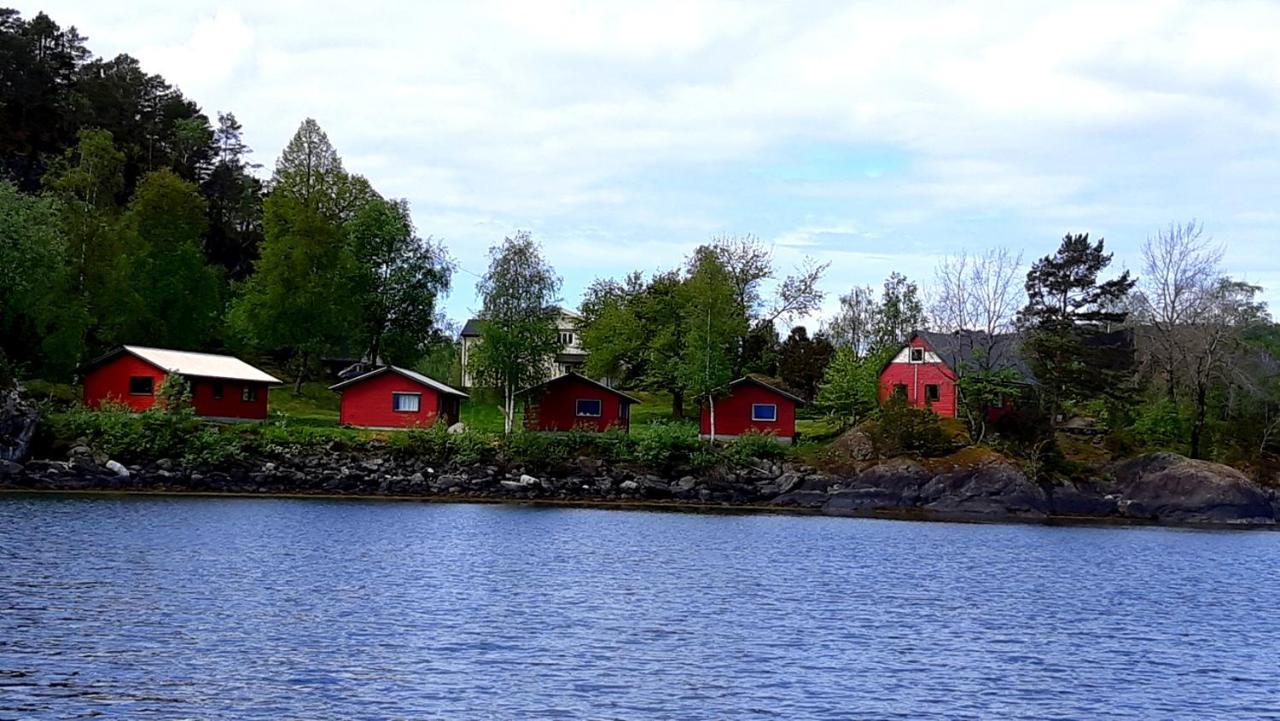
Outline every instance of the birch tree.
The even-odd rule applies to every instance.
[[[520,231],[491,248],[489,269],[477,285],[477,293],[482,299],[482,323],[479,341],[470,361],[472,374],[483,383],[501,389],[505,434],[513,431],[516,395],[521,389],[541,382],[547,373],[548,359],[561,348],[556,325],[561,279],[543,258],[539,247],[527,231]]]
[[[688,278],[682,288],[685,298],[683,317],[685,346],[679,373],[688,395],[708,406],[710,426],[709,441],[716,441],[716,397],[726,392],[728,385],[734,378],[734,362],[737,341],[746,333],[746,318],[730,310],[735,305],[735,287],[731,276],[714,252],[705,247],[697,250],[691,262]]]

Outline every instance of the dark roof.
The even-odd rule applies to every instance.
[[[393,372],[419,384],[430,388],[444,394],[468,398],[467,394],[429,377],[411,370],[394,366],[384,366],[333,385],[328,388],[332,390],[339,390],[348,386],[360,383],[387,372]]]
[[[611,393],[629,402],[639,404],[640,400],[611,387],[573,371],[564,374],[517,392],[517,396],[522,396],[570,379],[578,379]]]
[[[477,337],[481,335],[481,328],[484,322],[482,319],[474,318],[466,321],[460,333],[460,337]]]
[[[777,394],[792,400],[800,405],[805,405],[806,401],[797,395],[784,389],[773,383],[764,380],[756,376],[748,375],[729,383],[729,387],[732,388],[744,384],[752,384],[757,385]]]
[[[989,334],[983,331],[966,331],[951,332],[918,331],[912,336],[921,338],[953,371],[960,372],[963,367],[985,370],[1000,370],[1011,369],[1018,373],[1020,380],[1025,383],[1034,383],[1034,375],[1021,350],[1021,337],[1018,333]]]

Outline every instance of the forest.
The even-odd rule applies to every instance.
[[[407,201],[382,196],[370,180],[347,170],[319,124],[306,118],[268,173],[260,172],[232,111],[209,115],[161,77],[145,73],[133,57],[95,58],[77,29],[0,8],[0,304],[0,375],[70,381],[81,363],[122,343],[239,353],[289,371],[296,390],[329,359],[378,359],[456,381],[456,354],[439,301],[451,288],[454,268],[445,247],[413,226]],[[1280,336],[1257,287],[1228,276],[1221,267],[1223,248],[1194,220],[1154,229],[1143,246],[1140,273],[1114,272],[1103,240],[1070,233],[1031,263],[1007,249],[949,256],[923,284],[895,272],[878,288],[858,286],[839,296],[838,311],[812,332],[797,323],[822,309],[825,265],[808,261],[788,273],[777,268],[769,245],[752,235],[716,236],[663,271],[597,279],[582,298],[582,344],[589,354],[586,374],[661,396],[679,420],[747,372],[779,379],[839,431],[892,412],[912,430],[902,444],[925,444],[931,424],[879,407],[878,372],[914,330],[957,332],[979,345],[1014,332],[1037,382],[1030,388],[983,360],[991,349],[977,348],[973,365],[958,369],[963,424],[971,442],[1001,444],[1017,456],[1037,459],[1052,454],[1055,426],[1084,418],[1121,454],[1162,448],[1239,464],[1273,464],[1280,445]],[[496,241],[477,291],[486,323],[474,370],[484,385],[497,389],[506,432],[513,430],[517,390],[540,380],[545,357],[560,346],[553,323],[562,283],[530,233],[519,232]],[[984,408],[1015,395],[1019,410],[999,424],[988,424]]]

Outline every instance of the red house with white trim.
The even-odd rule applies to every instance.
[[[910,407],[928,408],[940,416],[955,417],[958,413],[956,382],[962,373],[969,371],[1013,369],[1023,383],[1031,383],[1033,376],[1021,354],[1018,334],[988,334],[984,332],[966,331],[948,333],[916,331],[904,347],[882,368],[879,378],[879,398],[882,404],[894,395],[903,398]]]
[[[434,379],[414,371],[394,366],[383,366],[329,387],[341,394],[340,409],[340,421],[342,425],[384,429],[426,427],[441,422],[451,425],[459,421],[460,404],[468,395]]]
[[[796,409],[805,403],[802,398],[753,376],[745,376],[729,384],[728,393],[713,400],[716,419],[714,440],[731,439],[748,432],[752,432],[773,435],[781,442],[790,443],[794,440]],[[711,407],[705,404],[701,410],[700,433],[704,439],[711,439]]]
[[[269,374],[233,356],[126,345],[91,362],[84,367],[84,404],[95,409],[107,402],[122,404],[135,412],[145,411],[154,405],[162,384],[171,374],[186,378],[191,387],[193,408],[197,415],[216,419],[261,420],[267,417],[267,388],[283,383]]]
[[[630,406],[640,402],[635,398],[575,372],[570,372],[519,392],[524,401],[524,424],[526,429],[537,431],[559,431],[582,430],[601,432],[611,429],[629,430]]]

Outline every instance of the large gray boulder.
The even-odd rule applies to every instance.
[[[1046,515],[1050,509],[1048,497],[1043,488],[1033,482],[1017,467],[1004,461],[995,461],[972,467],[963,468],[936,476],[921,488],[920,495],[923,507],[927,510],[944,513],[977,514],[996,516],[1039,517]]]
[[[1213,462],[1189,459],[1173,453],[1156,453],[1141,456],[1121,464],[1114,471],[1116,485],[1122,496],[1120,504],[1121,512],[1129,517],[1177,523],[1274,524],[1277,518],[1272,494],[1234,468]]]
[[[35,435],[38,413],[35,403],[22,395],[18,386],[0,390],[0,460],[20,463],[24,461],[29,453],[31,441]]]

